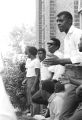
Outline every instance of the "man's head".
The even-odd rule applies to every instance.
[[[45,59],[46,55],[46,50],[44,48],[40,48],[39,50],[38,48],[38,56],[41,62],[42,61]]]
[[[70,26],[71,27],[73,20],[73,18],[70,12],[66,11],[64,11],[60,12],[57,16],[57,21],[58,27],[60,31],[61,32],[65,32],[67,34],[69,30]]]
[[[48,45],[48,49],[50,53],[53,53],[60,48],[60,43],[59,39],[55,38],[51,38],[51,40],[47,43]]]

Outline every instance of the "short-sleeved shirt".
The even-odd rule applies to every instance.
[[[26,61],[26,65],[25,68],[26,66],[26,70],[27,74],[26,72],[26,77],[31,77],[36,76],[35,69],[38,68],[40,69],[40,60],[38,58],[34,58],[36,59],[30,60],[30,59]]]
[[[45,66],[41,61],[41,66],[40,70],[41,76],[41,81],[47,80],[47,79],[51,78],[51,72],[49,71],[47,66]]]
[[[57,79],[61,78],[62,75],[65,71],[65,67],[61,65],[54,65],[52,66],[51,66],[47,69],[50,71],[54,73],[52,80],[53,79],[59,80]],[[59,51],[57,51],[53,54],[60,58],[63,58],[63,54]]]

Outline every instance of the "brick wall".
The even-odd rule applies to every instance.
[[[39,47],[43,46],[42,45],[42,2],[43,1],[39,0]]]
[[[52,37],[56,37],[60,39],[61,42],[61,46],[60,50],[63,51],[63,40],[65,36],[65,34],[60,32],[58,29],[56,22],[56,15],[61,11],[66,10],[70,12],[71,12],[72,16],[73,14],[74,21],[74,25],[79,28],[80,26],[80,17],[78,13],[78,0],[38,0],[38,17],[37,15],[38,21],[38,27],[37,31],[39,32],[37,32],[38,40],[36,41],[39,41],[39,47],[45,47],[47,50],[47,44],[46,44],[48,40]]]
[[[56,21],[55,17],[56,13],[56,4],[55,0],[50,0],[50,38],[57,36],[56,35],[56,31],[55,27],[56,29],[56,25],[55,22],[56,24],[55,20]]]
[[[80,17],[78,13],[78,0],[74,0],[74,25],[79,28],[80,28]]]

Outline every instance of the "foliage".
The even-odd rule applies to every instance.
[[[22,49],[23,50],[25,46],[33,45],[34,47],[36,44],[36,36],[35,32],[34,27],[27,28],[29,27],[24,25],[23,25],[20,27],[14,27],[14,28],[10,34],[11,43],[10,44],[12,47],[14,52],[15,51],[17,53],[22,53]]]
[[[9,45],[8,44],[9,49],[5,51],[5,53],[6,54],[2,55],[4,61],[5,67],[4,73],[3,74],[3,78],[6,89],[10,97],[11,101],[15,108],[16,107],[17,107],[22,110],[25,110],[27,105],[26,104],[26,94],[25,87],[26,86],[22,85],[22,81],[25,79],[25,75],[26,75],[25,71],[21,71],[20,68],[21,64],[24,65],[25,61],[25,59],[24,61],[22,56],[21,58],[21,54],[24,52],[22,50],[27,46],[36,46],[36,36],[35,32],[34,27],[28,28],[28,26],[21,25],[23,26],[20,27],[16,27],[12,30],[10,34],[10,38]]]
[[[23,73],[20,69],[20,66],[21,62],[18,62],[14,63],[9,59],[5,61],[8,63],[6,64],[4,72],[2,76],[3,76],[3,78],[5,86],[6,89],[8,94],[9,94],[10,98],[11,101],[14,106],[14,107],[18,107],[21,111],[25,110],[27,105],[26,104],[26,100],[27,102],[26,97],[26,93],[25,88],[26,88],[23,84],[22,86],[22,82],[25,78],[25,74],[26,76],[25,70]]]

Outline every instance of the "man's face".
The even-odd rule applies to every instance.
[[[48,44],[48,49],[50,53],[54,53],[56,51],[57,47],[55,43],[54,44],[52,43],[50,44]]]
[[[60,32],[64,32],[67,33],[70,27],[69,20],[64,16],[66,15],[62,15],[58,17],[57,16],[57,21],[58,27],[60,31]]]
[[[44,60],[46,56],[44,52],[43,54],[43,51],[38,51],[38,56],[41,62],[42,61]]]

